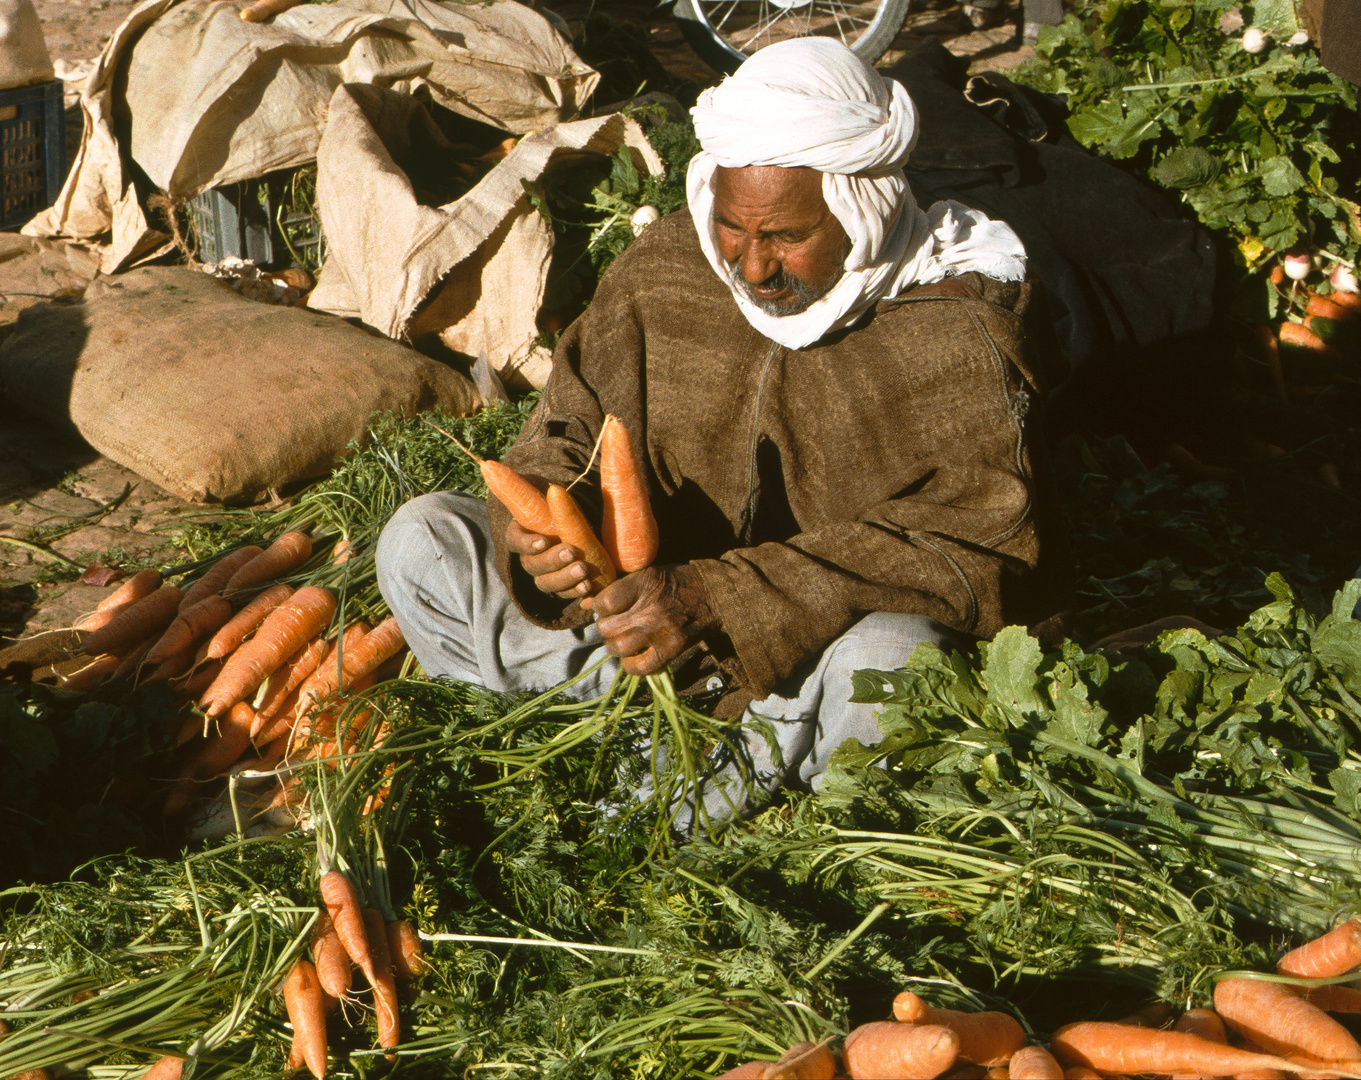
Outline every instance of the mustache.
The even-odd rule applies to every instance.
[[[762,312],[779,317],[798,314],[806,310],[830,291],[841,278],[844,272],[844,260],[824,285],[810,283],[782,269],[757,285],[753,285],[744,278],[739,264],[731,264],[728,271],[729,283]],[[783,302],[770,301],[755,294],[755,288],[772,289],[787,289],[794,295]]]

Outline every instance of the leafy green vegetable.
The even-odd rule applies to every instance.
[[[1272,256],[1300,244],[1329,249],[1344,261],[1355,263],[1361,234],[1357,202],[1358,163],[1354,154],[1344,158],[1333,148],[1354,144],[1359,130],[1355,88],[1323,67],[1313,46],[1283,44],[1301,28],[1290,0],[1261,0],[1239,6],[1234,0],[1197,0],[1196,4],[1117,0],[1078,0],[1060,26],[1043,28],[1037,49],[1041,59],[1011,74],[1039,89],[1064,96],[1071,111],[1069,130],[1079,142],[1136,170],[1179,195],[1204,224],[1236,247],[1241,264],[1253,270]],[[1237,15],[1272,34],[1270,50],[1254,55],[1244,50],[1234,22],[1222,21]]]

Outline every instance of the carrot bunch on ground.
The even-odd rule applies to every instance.
[[[826,1044],[800,1044],[776,1061],[750,1061],[723,1074],[718,1080],[833,1077],[891,1079],[946,1077],[952,1080],[1095,1080],[1100,1077],[1148,1075],[1182,1077],[1361,1077],[1361,1044],[1327,1012],[1361,1013],[1361,992],[1350,986],[1306,986],[1248,973],[1231,973],[1217,981],[1213,1008],[1192,1008],[1179,1015],[1161,1002],[1119,1020],[1071,1022],[1054,1033],[1048,1049],[1033,1042],[1018,1019],[1003,1011],[970,1012],[932,1006],[912,991],[901,992],[893,1003],[894,1019],[865,1023],[851,1030],[842,1042],[840,1060]],[[1282,956],[1275,974],[1295,979],[1330,979],[1361,971],[1361,919],[1354,919]]]
[[[386,916],[375,907],[366,907],[352,879],[340,871],[331,868],[320,875],[319,892],[325,910],[319,919],[311,943],[313,962],[301,958],[287,976],[283,989],[287,1009],[294,1031],[293,1050],[289,1058],[289,1072],[306,1067],[316,1078],[324,1075],[326,1060],[325,1016],[332,1001],[348,1001],[354,994],[353,972],[356,968],[367,983],[376,1020],[379,1046],[389,1050],[400,1044],[400,992],[412,990],[425,968],[418,935],[410,923]]]
[[[173,819],[235,769],[271,770],[302,758],[336,754],[334,736],[339,703],[375,682],[406,646],[400,630],[390,617],[372,630],[362,621],[338,626],[336,596],[327,589],[275,580],[298,572],[312,556],[314,542],[302,532],[287,532],[265,547],[248,545],[223,555],[196,579],[169,585],[156,570],[144,570],[123,583],[78,624],[89,660],[60,678],[60,686],[73,691],[91,691],[108,681],[167,682],[181,706],[180,718],[167,733],[176,748],[170,761],[160,761],[138,784],[124,785],[120,776],[111,792],[144,809],[149,787],[158,790],[162,815]],[[297,787],[282,780],[273,805],[257,807],[254,816],[281,803],[298,809]]]

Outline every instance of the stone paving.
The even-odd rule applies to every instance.
[[[37,420],[0,395],[0,647],[8,640],[70,625],[112,588],[80,583],[81,571],[96,565],[116,565],[130,573],[143,566],[165,564],[183,556],[176,537],[193,516],[202,517],[208,508],[187,504],[97,453],[77,437]],[[93,261],[84,249],[0,233],[0,337],[7,333],[21,309],[46,297],[79,295],[94,276]],[[80,83],[109,36],[134,5],[133,0],[35,0],[59,77],[67,80],[68,146],[73,150],[80,137],[80,114],[74,104]],[[912,13],[885,60],[889,62],[927,36],[940,37],[955,55],[970,56],[974,69],[1004,69],[1034,54],[1020,43],[1014,8],[1007,24],[981,32],[970,29],[956,6]],[[669,9],[642,2],[559,0],[550,5],[571,23],[591,9],[644,30],[651,50],[668,71],[706,85],[718,77],[686,44]]]

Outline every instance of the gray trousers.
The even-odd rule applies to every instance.
[[[575,630],[548,630],[531,623],[520,611],[496,571],[485,502],[447,491],[410,500],[395,514],[380,536],[376,557],[379,589],[428,676],[453,678],[503,692],[537,692],[550,689],[605,658],[602,668],[567,691],[576,699],[594,698],[607,691],[618,670],[618,661],[608,656],[594,623]],[[917,645],[926,641],[957,647],[950,630],[922,616],[880,613],[865,616],[770,696],[749,706],[747,719],[764,721],[764,735],[752,730],[747,741],[759,788],[768,796],[782,785],[817,787],[833,751],[848,737],[867,745],[881,740],[874,705],[850,703],[852,672],[865,668],[891,670],[903,666]],[[729,799],[720,791],[707,791],[704,802],[716,819],[730,814]],[[749,801],[743,812],[757,808]]]

